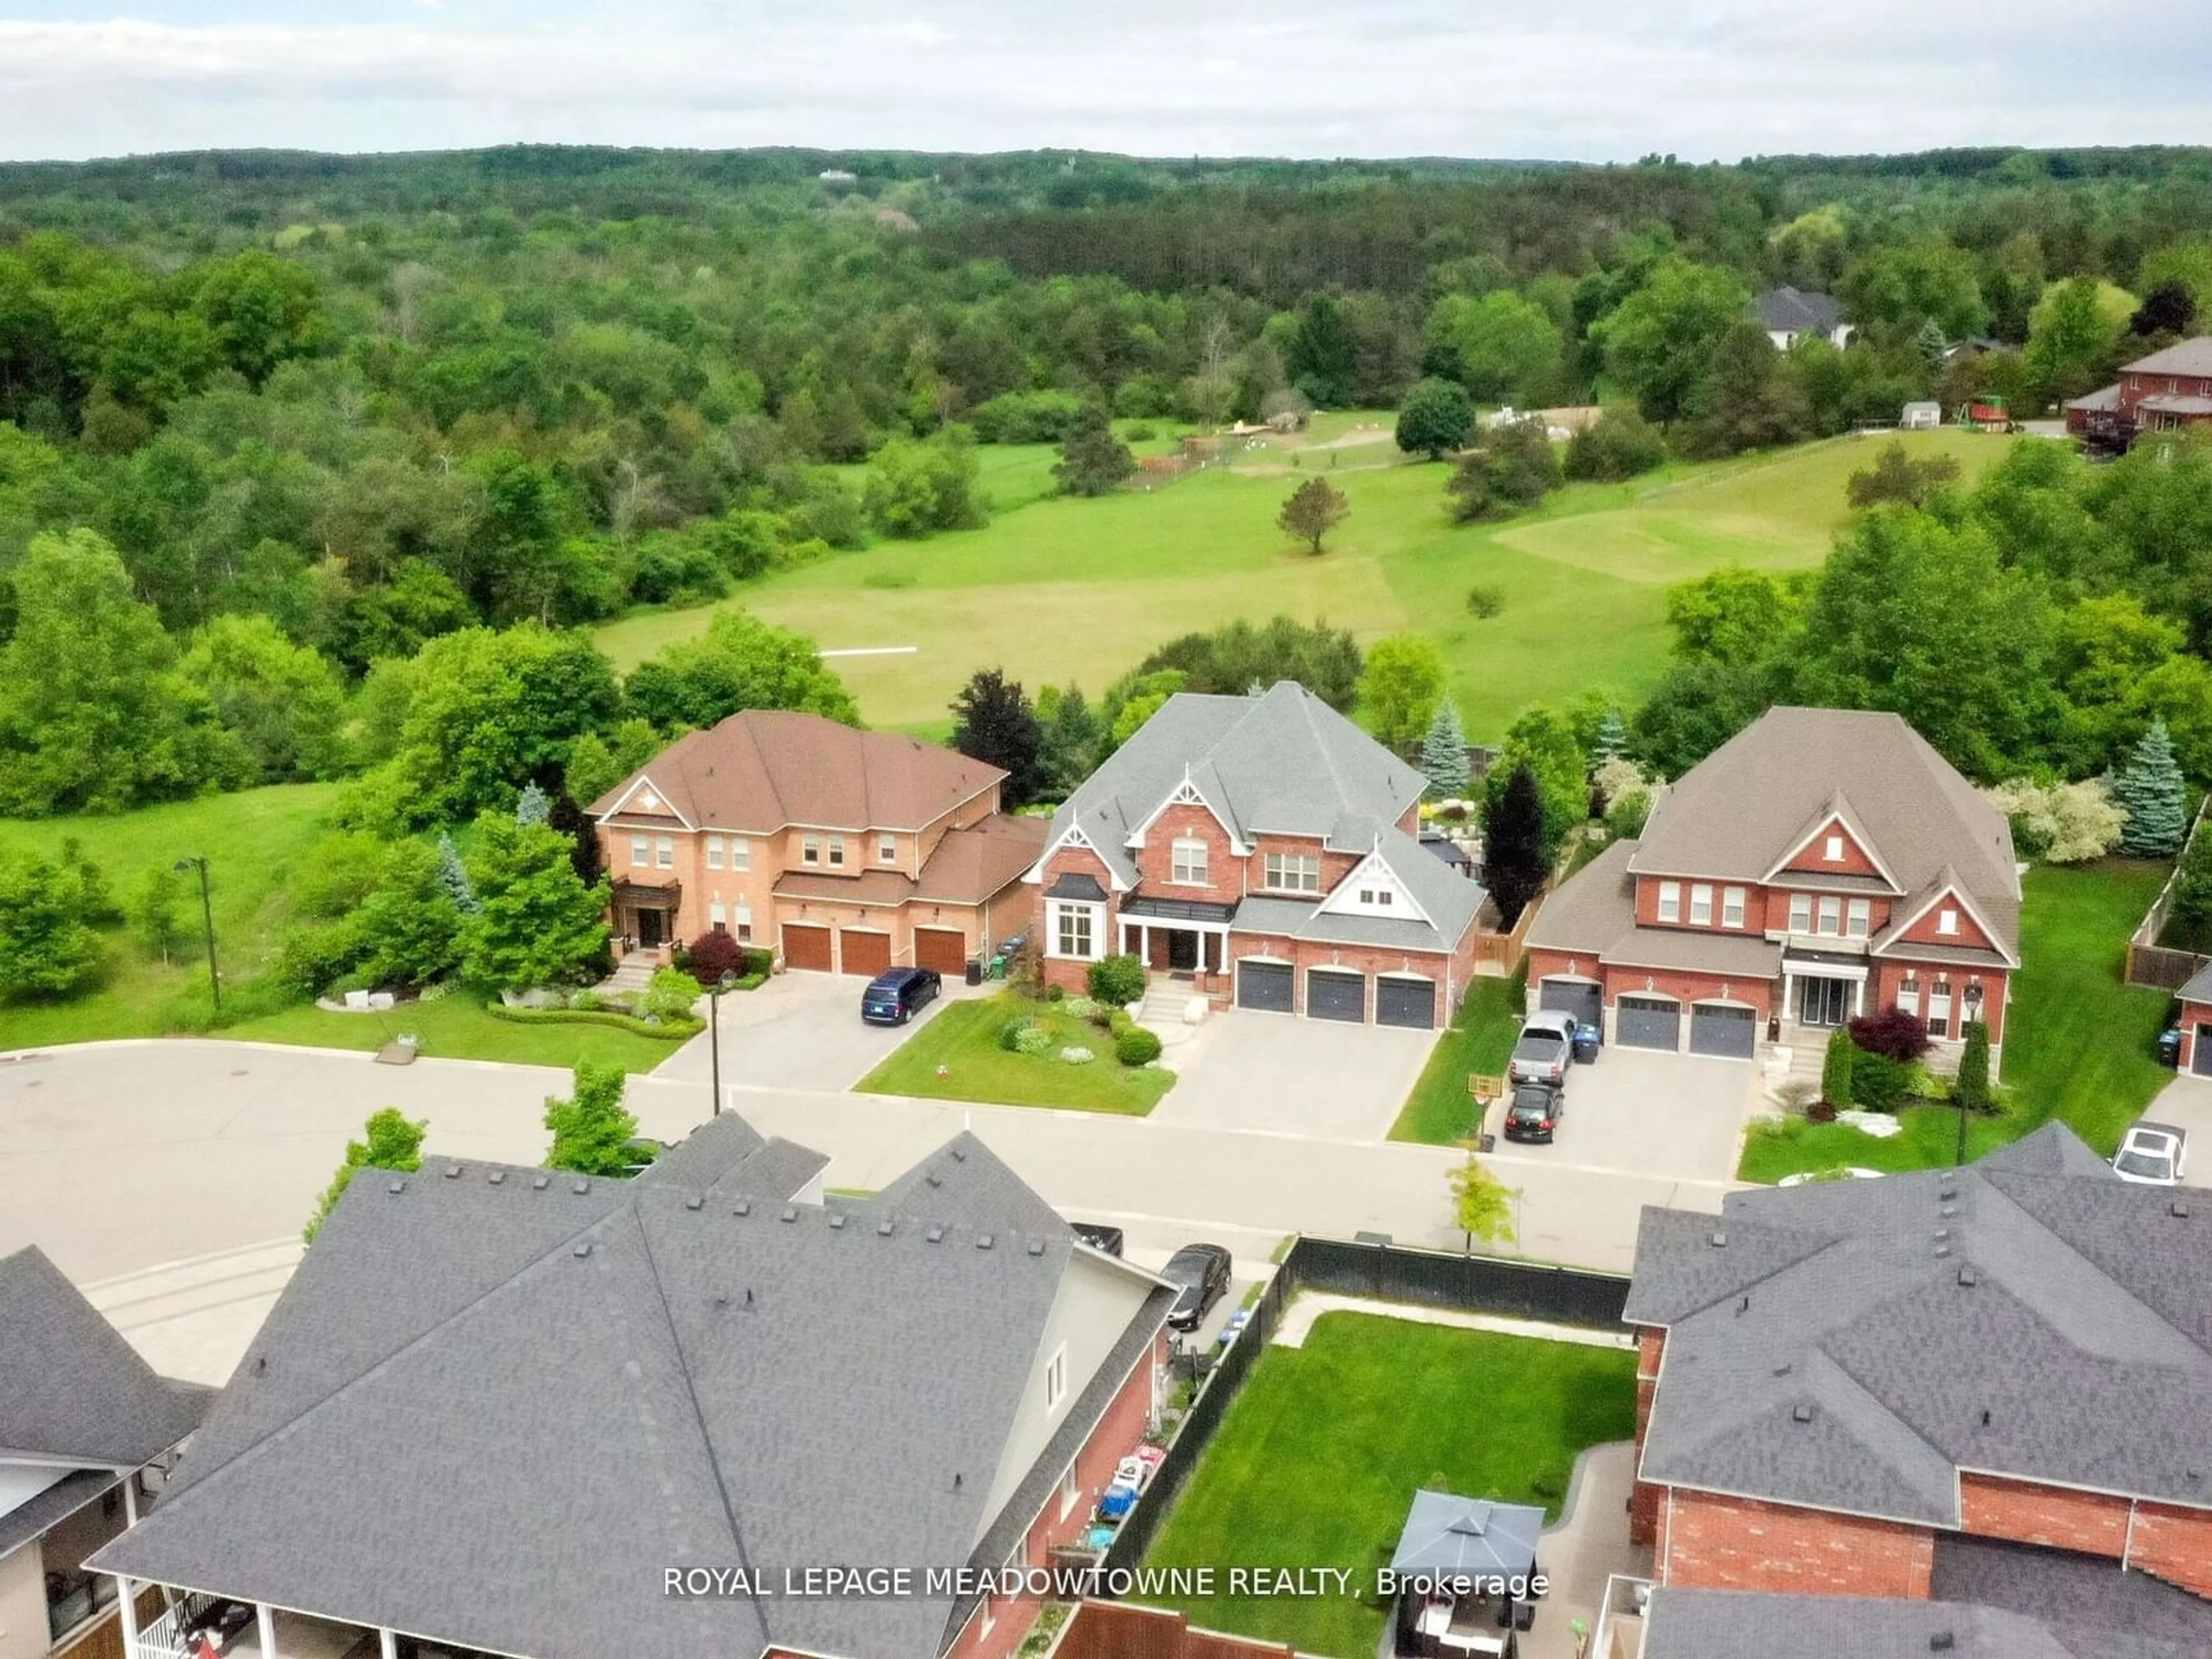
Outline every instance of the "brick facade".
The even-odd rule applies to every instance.
[[[2144,1501],[2136,1503],[2125,1565],[2151,1574],[2205,1597],[2212,1598],[2212,1511],[2181,1508]]]
[[[1634,1439],[1636,1462],[1639,1468],[1664,1352],[1666,1332],[1659,1328],[1644,1328],[1639,1331],[1638,1341],[1637,1403]],[[1643,1547],[1656,1544],[1659,1516],[1666,1489],[1639,1480],[1634,1483],[1629,1502],[1629,1530],[1632,1543]]]
[[[1960,1529],[1966,1534],[2119,1559],[2127,1552],[2130,1504],[2127,1498],[1962,1473],[1960,1478]]]
[[[1662,1581],[1668,1587],[1925,1599],[1930,1595],[1935,1534],[1929,1528],[1808,1510],[1677,1488],[1669,1490],[1663,1506],[1665,1540],[1659,1567]]]

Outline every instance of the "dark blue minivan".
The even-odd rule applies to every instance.
[[[936,971],[915,967],[894,968],[875,976],[863,991],[860,1016],[866,1023],[890,1025],[903,1024],[941,992],[940,976]]]

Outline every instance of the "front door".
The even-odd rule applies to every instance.
[[[1850,982],[1839,979],[1808,978],[1800,981],[1798,1017],[1802,1024],[1813,1027],[1836,1027],[1844,1024],[1848,1017]]]
[[[1195,933],[1177,930],[1170,932],[1168,953],[1170,970],[1190,973],[1199,968],[1200,936]]]
[[[665,942],[665,912],[656,909],[641,909],[637,912],[638,938],[641,947],[649,949],[658,947]]]

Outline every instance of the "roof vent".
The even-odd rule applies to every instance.
[[[888,1217],[880,1221],[877,1229],[878,1236],[890,1237],[894,1231],[894,1222]]]
[[[578,1180],[572,1185],[572,1193],[575,1195],[585,1195],[590,1191],[590,1182],[586,1180]]]
[[[492,1170],[488,1176],[489,1185],[496,1186],[503,1184],[506,1176],[506,1172],[502,1170]]]
[[[945,1230],[942,1224],[930,1226],[926,1232],[927,1242],[935,1243],[942,1241]]]
[[[994,1242],[994,1235],[987,1232],[977,1237],[976,1248],[986,1250],[992,1249]]]
[[[1950,1230],[1947,1227],[1939,1227],[1935,1231],[1933,1236],[1936,1242],[1940,1243],[1948,1240],[1950,1235]]]
[[[532,1185],[534,1191],[544,1191],[548,1188],[550,1182],[549,1176],[542,1172],[533,1176]]]
[[[933,1170],[926,1174],[926,1182],[928,1186],[933,1188],[941,1187],[943,1183],[939,1175]]]
[[[1748,1311],[1751,1304],[1750,1296],[1747,1293],[1741,1297],[1735,1311],[1740,1316]]]
[[[955,1145],[949,1149],[951,1157],[957,1162],[964,1162],[967,1155],[964,1147]]]
[[[1962,1265],[1958,1270],[1957,1283],[1963,1287],[1974,1287],[1978,1283],[1978,1273],[1972,1265]]]
[[[703,1208],[703,1196],[693,1195],[686,1198],[684,1201],[684,1206],[687,1211],[698,1212]]]
[[[756,1305],[755,1291],[749,1286],[745,1291],[744,1306],[747,1310],[753,1310]]]
[[[1772,1375],[1778,1377],[1790,1375],[1794,1370],[1793,1362],[1785,1359],[1772,1366]]]
[[[592,1243],[588,1239],[579,1243],[575,1247],[574,1252],[574,1256],[580,1259],[588,1257],[592,1252]]]
[[[1791,1413],[1793,1422],[1801,1425],[1808,1425],[1814,1421],[1815,1407],[1810,1403],[1801,1403],[1794,1407]]]
[[[780,1218],[784,1224],[794,1223],[798,1218],[799,1212],[796,1206],[784,1208]]]
[[[1984,1407],[1980,1413],[1980,1426],[1986,1429],[1991,1425],[1991,1411]]]
[[[1934,1253],[1937,1258],[1948,1258],[1952,1253],[1950,1245],[1945,1243],[1942,1243],[1936,1246]]]
[[[1954,1631],[1947,1629],[1931,1633],[1929,1638],[1929,1651],[1949,1651],[1954,1648],[1955,1639]]]
[[[1954,1200],[1958,1194],[1958,1188],[1955,1181],[1947,1176],[1939,1186],[1939,1200],[1945,1202]]]
[[[2185,1199],[2176,1198],[2169,1204],[2169,1214],[2177,1218],[2187,1218],[2190,1213],[2189,1204]]]
[[[732,1214],[738,1217],[745,1217],[750,1215],[751,1206],[749,1200],[739,1200],[733,1206]]]
[[[1710,1235],[1710,1243],[1711,1247],[1717,1249],[1725,1248],[1727,1242],[1727,1235],[1725,1231],[1717,1230]]]
[[[1044,1253],[1045,1246],[1043,1240],[1031,1240],[1027,1246],[1027,1254],[1033,1257],[1040,1256]]]
[[[462,1173],[462,1166],[456,1164],[449,1164],[444,1170],[444,1177],[449,1180],[457,1179]]]
[[[726,1293],[717,1292],[712,1296],[712,1303],[717,1308],[726,1308],[728,1304],[728,1298]]]
[[[387,1184],[387,1193],[392,1195],[399,1195],[404,1192],[406,1184],[405,1180],[395,1178]]]
[[[829,1225],[833,1230],[841,1230],[847,1224],[848,1218],[843,1212],[834,1212],[829,1218]]]
[[[267,1369],[267,1363],[266,1355],[256,1357],[254,1370],[256,1375],[264,1375]]]
[[[1958,1212],[1958,1206],[1954,1204],[1946,1204],[1940,1206],[1939,1214],[1946,1218],[1954,1217]]]

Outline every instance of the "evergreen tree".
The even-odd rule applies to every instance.
[[[546,1167],[590,1176],[619,1176],[627,1173],[634,1160],[629,1144],[636,1134],[637,1120],[622,1103],[627,1078],[619,1066],[579,1061],[573,1072],[572,1097],[547,1097],[544,1125],[554,1135],[545,1159]]]
[[[1821,1077],[1821,1099],[1841,1112],[1852,1106],[1852,1073],[1856,1050],[1847,1030],[1839,1027],[1831,1034],[1824,1056]]]
[[[1628,747],[1628,731],[1623,714],[1617,707],[1607,709],[1599,723],[1590,745],[1589,759],[1594,771],[1609,761],[1625,757]]]
[[[508,814],[494,812],[478,820],[475,866],[471,872],[478,898],[478,910],[466,918],[460,934],[465,978],[502,991],[578,982],[587,978],[605,963],[608,930],[605,915],[611,894],[605,880],[588,888],[575,876],[570,839],[545,825],[517,825]]]
[[[951,706],[957,720],[952,744],[958,752],[1000,769],[1008,775],[1002,787],[1002,801],[1010,808],[1026,804],[1036,793],[1043,730],[1020,684],[1006,679],[1001,669],[978,670]]]
[[[1112,492],[1139,469],[1133,453],[1114,434],[1106,410],[1097,404],[1086,404],[1071,428],[1053,471],[1060,494],[1099,496]]]
[[[526,784],[520,792],[515,811],[516,823],[526,825],[547,823],[550,815],[550,801],[546,791],[533,781]]]
[[[438,883],[458,912],[464,916],[475,915],[481,908],[471,880],[457,846],[450,834],[441,834],[438,844]]]
[[[2112,796],[2126,815],[2118,849],[2126,856],[2143,858],[2169,857],[2179,848],[2186,829],[2185,784],[2171,740],[2163,720],[2155,720],[2112,784]]]
[[[1988,1027],[1983,1021],[1968,1021],[1964,1029],[1965,1042],[1954,1084],[1956,1098],[1962,1111],[1986,1112],[1990,1106],[1990,1052]]]
[[[1050,688],[1039,696],[1040,714],[1044,716],[1038,767],[1040,792],[1063,799],[1086,780],[1101,758],[1106,736],[1105,727],[1079,688],[1071,685],[1063,690]]]
[[[1420,757],[1420,769],[1428,781],[1431,799],[1460,799],[1466,798],[1470,779],[1463,729],[1454,702],[1448,696],[1440,702],[1423,743]]]
[[[1486,818],[1481,879],[1498,910],[1501,927],[1511,929],[1526,907],[1542,890],[1548,871],[1545,850],[1545,813],[1543,798],[1534,773],[1526,763],[1516,765]]]

